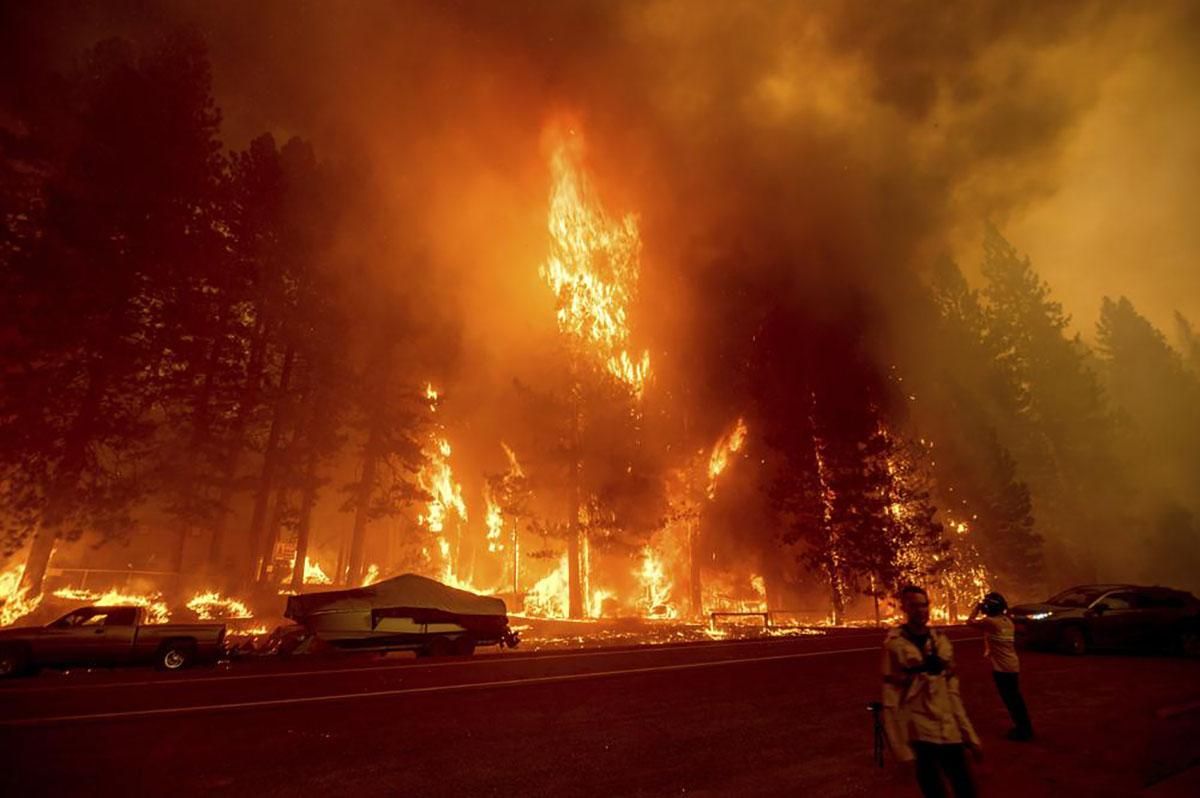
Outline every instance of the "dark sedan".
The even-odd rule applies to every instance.
[[[1030,647],[1047,647],[1071,654],[1083,654],[1090,650],[1121,650],[1138,651],[1173,650],[1191,656],[1200,655],[1200,600],[1188,592],[1160,587],[1122,585],[1087,585],[1071,588],[1039,604],[1026,604],[1012,607],[1010,611],[1018,644]]]

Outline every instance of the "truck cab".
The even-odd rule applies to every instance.
[[[150,663],[163,670],[178,670],[198,662],[216,660],[224,651],[225,626],[221,624],[145,624],[145,609],[135,606],[89,606],[73,610],[45,626],[15,628],[0,630],[0,677],[32,672],[44,666],[100,665],[105,666]]]
[[[30,637],[30,648],[34,658],[45,663],[66,665],[91,662],[101,658],[116,661],[131,658],[136,631],[142,620],[143,611],[140,607],[126,606],[104,607],[94,606],[77,609],[48,624],[43,633]]]

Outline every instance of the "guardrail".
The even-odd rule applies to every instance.
[[[719,617],[756,617],[762,619],[764,629],[779,626],[777,616],[820,616],[820,611],[815,609],[807,610],[791,610],[778,609],[774,610],[754,611],[714,611],[709,613],[710,621],[710,628],[715,628]]]

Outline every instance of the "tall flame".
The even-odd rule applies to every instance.
[[[144,608],[147,621],[151,624],[161,624],[170,622],[170,613],[166,603],[160,593],[132,593],[114,588],[101,593],[84,589],[67,587],[54,591],[53,596],[69,600],[86,602],[100,606],[136,606]]]
[[[455,481],[450,462],[452,450],[448,440],[435,436],[430,446],[425,449],[426,463],[418,475],[418,483],[430,497],[425,511],[418,519],[418,523],[429,529],[436,537],[441,563],[441,580],[448,583],[454,581],[456,571],[452,556],[451,545],[445,534],[448,519],[454,513],[463,522],[467,521],[468,515],[460,484]]]
[[[245,603],[235,599],[224,597],[216,591],[209,591],[196,594],[186,604],[187,608],[195,612],[199,620],[236,619],[252,618],[253,614]]]
[[[489,553],[497,553],[504,550],[503,538],[504,522],[502,510],[499,504],[495,501],[491,487],[485,483],[484,488],[484,496],[486,507],[485,521],[487,529],[486,534],[487,545]]]
[[[675,618],[679,612],[670,602],[673,585],[660,555],[648,545],[643,550],[642,566],[636,574],[642,590],[638,603],[647,615],[654,617]]]
[[[0,573],[0,626],[8,626],[35,610],[40,603],[42,596],[27,597],[27,589],[21,586],[22,577],[24,572],[24,565],[17,565]]]
[[[557,320],[560,331],[592,349],[611,375],[628,386],[636,397],[641,397],[650,374],[649,352],[630,356],[628,314],[637,292],[641,244],[635,216],[627,214],[618,222],[608,217],[578,164],[578,147],[561,142],[550,159],[553,182],[548,220],[551,243],[551,253],[539,272],[554,293],[557,301]]]
[[[720,438],[714,446],[710,457],[708,471],[709,482],[707,491],[709,498],[715,497],[717,481],[719,477],[727,467],[732,454],[738,452],[744,444],[748,430],[744,420],[740,417],[735,423],[734,428]]]
[[[363,586],[368,586],[374,584],[379,579],[380,569],[378,564],[372,563],[368,567],[360,585]]]

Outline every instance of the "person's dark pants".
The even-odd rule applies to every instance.
[[[993,677],[999,693],[1013,721],[1017,731],[1022,734],[1032,734],[1032,727],[1027,708],[1019,687],[1019,674],[1015,672],[1009,672],[993,671]]]
[[[964,744],[951,744],[914,741],[911,744],[916,760],[916,777],[923,796],[927,798],[943,798],[947,797],[946,782],[950,782],[951,794],[956,798],[975,798],[976,791],[966,758],[966,750]]]

